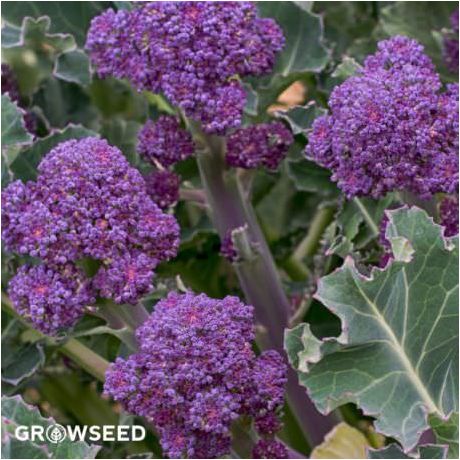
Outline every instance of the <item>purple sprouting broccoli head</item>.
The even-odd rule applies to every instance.
[[[172,206],[178,201],[179,197],[180,176],[172,171],[166,170],[160,170],[156,171],[152,171],[144,177],[146,182],[147,191],[152,200],[162,209],[166,209]]]
[[[399,35],[379,43],[377,52],[366,59],[363,67],[358,73],[334,89],[329,101],[330,114],[320,117],[314,122],[307,149],[307,155],[323,166],[332,170],[332,178],[348,197],[363,195],[378,198],[390,191],[406,190],[426,198],[437,192],[454,193],[458,186],[458,84],[449,85],[446,91],[440,93],[441,83],[432,63],[423,51],[423,47],[414,40]]]
[[[179,122],[176,117],[164,115],[159,117],[157,121],[148,120],[139,132],[137,150],[142,157],[154,165],[156,161],[162,166],[166,168],[187,158],[193,154],[195,149],[191,134],[180,126]]]
[[[11,299],[18,313],[28,320],[38,329],[46,334],[53,335],[59,331],[73,326],[83,313],[86,306],[95,302],[94,293],[91,286],[90,280],[86,278],[85,274],[72,263],[68,263],[56,268],[50,268],[43,264],[34,266],[23,265],[10,282],[8,291]]]
[[[41,259],[46,267],[45,273],[57,272],[56,277],[40,275],[44,280],[49,279],[50,283],[68,278],[68,284],[77,276],[67,269],[68,265],[88,258],[99,262],[100,268],[91,284],[97,294],[112,298],[119,303],[136,303],[141,296],[150,291],[154,267],[160,262],[175,256],[179,240],[179,229],[175,218],[162,212],[148,195],[144,178],[136,169],[132,168],[120,151],[103,140],[94,137],[63,142],[50,151],[39,164],[37,181],[25,183],[18,181],[12,183],[2,192],[2,236],[7,250]],[[60,303],[54,303],[51,298],[41,300],[51,309],[55,306],[60,309]],[[32,276],[28,271],[20,273],[21,277]],[[25,311],[23,296],[19,307]]]
[[[273,122],[254,125],[238,129],[228,137],[226,153],[226,160],[229,165],[249,169],[263,166],[269,169],[276,169],[287,153],[289,148],[293,141],[293,137],[291,131],[285,127],[283,123],[279,122]]]
[[[458,7],[451,15],[450,19],[451,25],[451,31],[445,34],[443,41],[443,47],[444,61],[448,69],[452,72],[457,73],[459,69],[459,12]]]
[[[251,343],[254,339],[253,308],[242,303],[235,297],[227,297],[221,300],[210,298],[204,295],[170,293],[167,298],[159,302],[148,320],[136,333],[140,351],[126,359],[118,358],[106,373],[105,392],[121,403],[127,411],[146,418],[152,422],[158,431],[165,454],[171,458],[210,458],[221,457],[229,452],[231,443],[230,427],[233,421],[244,415],[266,420],[257,424],[260,434],[272,440],[275,430],[280,428],[277,417],[284,402],[283,395],[286,378],[286,364],[278,352],[268,351],[257,357],[254,353]]]
[[[246,98],[244,89],[238,77],[255,76],[268,73],[273,68],[276,53],[284,46],[283,32],[273,20],[258,17],[256,7],[248,2],[186,2],[140,2],[130,11],[119,11],[107,10],[93,20],[87,37],[86,47],[101,77],[111,76],[128,79],[137,89],[163,93],[174,105],[181,108],[187,116],[201,123],[205,131],[211,133],[220,133],[239,126]]]

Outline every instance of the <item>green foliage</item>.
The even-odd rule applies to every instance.
[[[285,46],[277,59],[275,67],[271,76],[252,82],[257,91],[258,113],[263,114],[268,106],[277,100],[278,95],[292,83],[297,80],[307,77],[324,69],[330,57],[330,53],[323,43],[323,27],[321,17],[293,2],[262,2],[256,3],[262,16],[270,17],[276,20],[283,30],[286,40]]]
[[[336,254],[344,258],[354,251],[364,249],[368,244],[379,236],[381,222],[384,215],[384,211],[391,208],[398,201],[390,194],[384,198],[379,200],[368,198],[356,198],[344,201],[336,217],[335,223],[336,229],[336,235],[331,245],[327,251],[331,254]]]
[[[2,13],[2,17],[12,24],[21,25],[24,17],[29,16],[35,18],[47,15],[51,20],[52,24],[49,31],[54,34],[61,33],[69,33],[73,35],[79,46],[83,46],[86,40],[86,34],[91,18],[98,14],[102,10],[110,6],[110,2],[78,1],[72,1],[63,3],[55,1],[7,1],[3,3]]]
[[[59,55],[55,63],[54,74],[56,77],[69,82],[77,83],[83,85],[88,85],[91,80],[90,65],[88,56],[82,50],[76,50]]]
[[[44,365],[45,361],[45,356],[43,348],[44,344],[39,341],[29,341],[23,327],[21,327],[18,320],[13,319],[3,328],[2,335],[2,381],[12,385],[17,385],[32,375]]]
[[[91,445],[81,441],[73,441],[66,439],[59,443],[52,443],[48,441],[24,441],[20,440],[15,437],[15,428],[20,425],[31,427],[32,425],[41,426],[47,428],[56,422],[51,418],[44,418],[40,413],[38,409],[25,403],[19,395],[12,397],[2,397],[2,453],[5,458],[50,458],[71,459],[82,458],[89,459],[94,458],[99,450],[99,446]]]
[[[456,241],[442,238],[440,231],[421,210],[393,211],[389,232],[396,260],[384,270],[371,270],[382,250],[377,236],[384,211],[400,205],[402,198],[390,195],[378,201],[367,198],[345,200],[328,171],[304,156],[309,132],[314,119],[326,112],[328,96],[335,86],[358,71],[366,54],[374,52],[378,40],[394,34],[406,34],[422,42],[446,81],[455,79],[442,64],[442,30],[450,27],[449,15],[458,4],[449,2],[257,2],[261,15],[274,18],[285,32],[286,44],[271,75],[243,82],[247,91],[245,123],[279,119],[289,126],[297,140],[278,171],[238,171],[246,198],[253,203],[259,222],[276,261],[279,276],[293,306],[294,324],[306,320],[286,334],[286,346],[291,362],[319,409],[326,412],[353,400],[366,415],[357,412],[352,426],[339,424],[321,446],[314,450],[311,458],[364,457],[364,448],[371,438],[362,434],[363,424],[370,425],[368,414],[375,418],[375,429],[398,440],[380,450],[368,449],[368,458],[458,458],[458,421],[455,366],[456,308],[454,297]],[[93,74],[84,46],[91,18],[108,8],[132,9],[132,2],[7,2],[2,2],[2,60],[10,65],[19,82],[20,98],[18,105],[2,94],[2,185],[14,180],[35,180],[39,161],[60,141],[98,135],[119,148],[143,174],[152,168],[136,154],[137,133],[146,119],[176,112],[163,96],[134,90],[128,82],[109,78],[101,80]],[[2,449],[4,458],[94,458],[99,448],[82,443],[53,445],[19,441],[12,432],[16,424],[52,424],[55,420],[43,418],[36,408],[26,405],[19,395],[48,410],[62,424],[110,424],[135,422],[101,395],[101,387],[73,351],[62,358],[68,342],[81,344],[87,355],[109,361],[132,353],[125,343],[127,328],[113,330],[103,319],[86,314],[68,336],[50,341],[22,324],[7,310],[3,318],[2,355],[3,393],[18,396],[4,398]],[[233,266],[220,255],[220,239],[210,219],[195,157],[173,167],[181,176],[181,199],[172,212],[181,226],[181,244],[178,257],[158,267],[154,281],[157,290],[143,300],[149,311],[168,291],[187,288],[218,298],[231,294],[245,298]],[[161,452],[156,435],[150,429],[146,442],[103,445],[99,458],[160,458]],[[305,87],[305,100],[283,111],[267,112],[285,89],[298,80]],[[287,406],[283,441],[306,454],[308,446]],[[12,254],[3,256],[2,271],[4,286],[24,259]],[[413,448],[421,431],[430,426],[438,444]],[[28,110],[37,115],[38,127],[34,137],[25,129],[24,114]],[[421,353],[426,354],[414,376],[411,372]],[[318,225],[317,216],[326,208],[330,215]],[[400,343],[405,329],[406,343]],[[411,288],[404,289],[405,277]]]
[[[31,143],[32,139],[32,135],[26,130],[23,116],[24,112],[18,107],[16,103],[12,102],[8,95],[2,95],[1,100],[2,107],[1,122],[2,127],[1,130],[1,136],[2,148],[8,147],[14,145],[26,145]]]
[[[430,416],[429,421],[438,443],[448,445],[448,453],[447,458],[456,459],[459,455],[459,414],[454,412],[447,420],[443,420],[433,415]]]
[[[457,409],[458,369],[458,350],[454,345],[458,339],[458,238],[444,239],[440,228],[421,210],[412,207],[391,212],[387,235],[391,243],[395,260],[384,270],[373,270],[368,278],[358,272],[351,258],[347,258],[342,268],[320,280],[316,297],[342,320],[341,336],[319,340],[312,334],[308,324],[302,324],[287,333],[285,345],[291,363],[299,372],[300,382],[307,387],[310,395],[321,412],[328,412],[346,402],[354,402],[367,414],[376,417],[376,430],[397,439],[407,450],[416,445],[420,433],[428,427],[426,413],[445,417]]]

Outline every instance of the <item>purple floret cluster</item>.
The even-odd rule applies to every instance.
[[[85,259],[96,261],[101,265],[91,283],[94,293],[113,299],[118,303],[136,303],[142,295],[150,291],[154,268],[162,261],[175,256],[177,250],[179,230],[174,217],[163,213],[148,195],[143,177],[136,169],[132,168],[120,151],[103,140],[94,137],[63,142],[50,151],[39,164],[37,181],[24,184],[18,180],[12,183],[2,192],[2,237],[7,250],[41,259],[45,268],[38,274],[34,270],[22,271],[11,281],[10,292],[12,298],[21,298],[21,306],[15,304],[16,308],[24,308],[25,297],[17,291],[19,286],[29,276],[32,284],[39,275],[43,280],[46,273],[51,283],[51,273],[55,272],[60,282],[69,277],[68,283],[77,278],[75,264]],[[63,313],[59,303],[55,304],[51,296],[53,289],[48,289],[48,309],[56,308],[56,314],[62,316],[63,322],[60,327],[68,326],[68,318],[76,316],[69,312]],[[74,309],[73,305],[68,301],[66,309]],[[59,322],[55,320],[52,324],[55,331]],[[31,296],[30,309],[34,306]]]
[[[36,266],[21,266],[16,275],[10,282],[9,291],[12,301],[18,313],[28,320],[38,329],[44,333],[51,335],[63,328],[71,327],[79,317],[83,314],[85,306],[89,305],[95,302],[94,294],[89,281],[81,270],[69,263],[62,266],[58,269],[48,267],[44,264]]]
[[[100,77],[112,76],[129,79],[138,89],[163,94],[175,105],[180,107],[187,116],[201,123],[207,133],[224,133],[227,129],[239,126],[246,97],[240,77],[261,75],[269,72],[273,67],[276,53],[283,47],[284,41],[282,31],[272,19],[259,18],[255,6],[247,2],[186,2],[138,2],[131,11],[124,10],[116,12],[110,9],[93,19],[88,35],[86,46]]]
[[[105,392],[121,403],[127,411],[146,418],[153,423],[159,434],[165,454],[171,458],[216,458],[229,453],[231,442],[230,426],[234,420],[243,415],[254,417],[257,421],[255,426],[266,439],[273,439],[273,434],[281,425],[277,419],[283,403],[283,389],[286,382],[286,365],[278,352],[268,351],[257,357],[252,349],[251,343],[254,339],[253,308],[230,296],[223,299],[212,299],[204,295],[170,293],[167,298],[159,302],[148,320],[136,333],[140,351],[126,359],[118,358],[106,373]]]
[[[226,160],[229,165],[249,169],[263,166],[269,169],[276,169],[287,153],[289,148],[293,141],[293,137],[291,131],[285,127],[283,123],[279,122],[272,122],[248,126],[237,130],[229,136],[227,141]]]
[[[144,177],[146,182],[147,191],[152,200],[162,209],[166,209],[172,206],[178,201],[179,197],[180,176],[172,171],[166,170],[156,170],[151,172]]]
[[[323,166],[332,170],[332,177],[348,197],[364,195],[378,198],[393,190],[407,190],[425,199],[438,192],[455,193],[458,186],[458,84],[448,85],[447,90],[441,93],[441,82],[430,59],[424,54],[423,47],[414,40],[400,35],[378,43],[378,51],[366,59],[363,67],[356,76],[351,77],[334,89],[329,101],[330,114],[318,118],[314,123],[307,148],[307,155]]]
[[[284,444],[274,439],[260,439],[255,445],[252,453],[254,459],[285,459],[289,458],[289,454],[287,449]]]
[[[164,115],[159,117],[157,121],[148,120],[139,132],[137,150],[142,157],[154,165],[157,161],[161,166],[167,168],[187,158],[193,154],[195,149],[191,134],[186,130],[181,127],[179,122],[176,117]]]
[[[458,195],[445,197],[441,202],[439,208],[440,220],[440,224],[445,227],[445,236],[449,237],[457,235],[459,232],[459,204]]]
[[[451,72],[457,73],[459,69],[459,11],[458,9],[452,13],[450,19],[452,31],[444,36],[443,44],[444,46],[443,53],[444,51],[444,60],[447,67]]]

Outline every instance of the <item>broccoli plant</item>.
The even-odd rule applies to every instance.
[[[2,451],[4,458],[428,458],[458,457],[458,10],[454,2],[184,2],[4,2],[2,17],[2,231],[3,386]],[[142,437],[122,437],[120,429],[141,429]],[[72,443],[76,431],[84,434]]]

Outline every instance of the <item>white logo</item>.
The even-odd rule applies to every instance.
[[[81,441],[97,442],[100,441],[119,441],[123,442],[132,441],[141,441],[145,439],[146,431],[142,425],[106,425],[100,426],[94,425],[90,426],[86,425],[65,426],[58,424],[53,424],[46,427],[39,425],[30,425],[32,426],[18,425],[15,429],[15,436],[18,441],[34,441],[49,442],[53,444],[57,444],[62,442],[66,439],[72,442]]]
[[[62,425],[58,424],[54,424],[49,426],[46,430],[45,435],[49,442],[56,444],[61,442],[65,439],[67,435],[67,431],[66,430]]]

